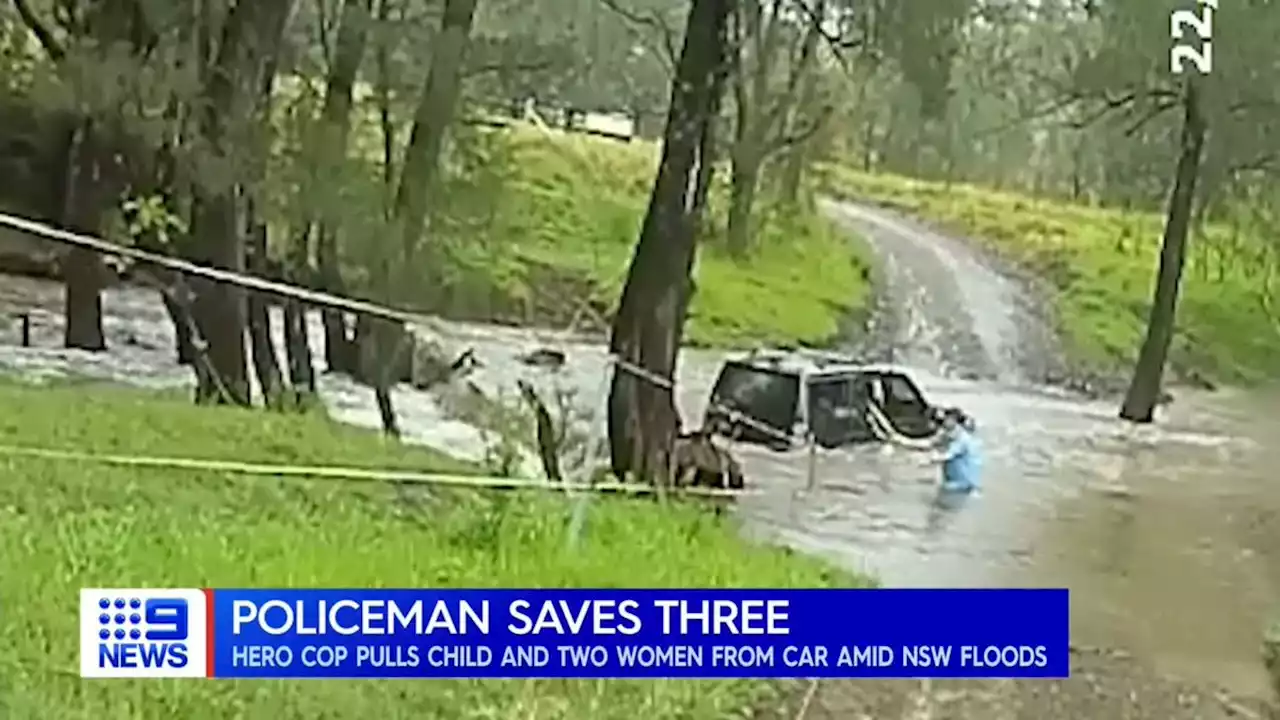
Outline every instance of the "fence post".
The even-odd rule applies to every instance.
[[[31,347],[31,320],[29,311],[16,315],[20,323],[20,329],[21,347],[26,348]]]
[[[807,434],[808,450],[807,485],[807,490],[811,492],[815,490],[817,478],[817,446],[812,433]]]

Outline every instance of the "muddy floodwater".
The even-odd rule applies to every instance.
[[[900,343],[895,360],[913,367],[926,394],[936,402],[961,406],[978,420],[986,465],[982,494],[952,513],[931,509],[936,472],[910,451],[873,448],[780,454],[748,447],[737,448],[756,494],[739,502],[738,511],[752,535],[830,558],[849,568],[874,572],[890,586],[1066,586],[1072,590],[1074,642],[1080,646],[1122,648],[1162,673],[1224,688],[1239,696],[1264,697],[1268,688],[1259,658],[1261,632],[1280,607],[1280,418],[1280,394],[1179,391],[1154,426],[1135,427],[1116,420],[1117,401],[1088,401],[1032,383],[1015,346],[1042,343],[1016,316],[1023,311],[1015,286],[994,281],[965,249],[863,209],[847,207],[842,220],[858,227],[889,260],[882,292],[900,292],[901,315],[889,332]],[[171,329],[158,299],[148,291],[120,287],[105,294],[109,353],[91,354],[61,350],[60,286],[6,277],[0,284],[0,312],[32,311],[34,349],[18,349],[16,323],[0,324],[0,371],[30,375],[78,375],[156,387],[189,386],[189,371],[173,364]],[[547,392],[572,391],[585,412],[599,411],[606,387],[606,356],[603,345],[554,333],[470,324],[443,323],[431,330],[452,349],[473,348],[483,364],[470,379],[488,394],[515,394],[514,381],[524,376]],[[478,458],[485,442],[479,430],[449,416],[449,388],[428,393],[401,387],[394,398],[408,439]],[[722,353],[688,350],[680,358],[679,399],[686,420],[696,425]],[[325,374],[320,391],[335,418],[375,428],[378,417],[370,390]],[[526,367],[518,357],[545,345],[566,350],[570,363],[558,372]],[[313,347],[320,348],[319,320],[312,317]]]

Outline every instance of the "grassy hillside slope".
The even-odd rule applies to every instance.
[[[77,603],[79,587],[246,587],[806,587],[859,582],[812,560],[741,541],[733,524],[689,506],[612,498],[593,502],[582,543],[571,551],[565,536],[570,512],[562,494],[543,493],[398,492],[388,485],[236,478],[207,472],[175,472],[15,457],[0,453],[0,599],[0,702],[6,718],[244,718],[443,718],[616,719],[738,716],[767,689],[758,683],[729,681],[184,682],[180,681],[82,682],[78,677]],[[432,452],[389,444],[373,433],[335,425],[317,416],[300,417],[245,410],[194,407],[187,400],[88,385],[46,389],[0,382],[0,445],[25,445],[119,454],[149,454],[282,463],[335,464],[466,472],[468,467]]]
[[[456,317],[566,326],[574,320],[581,327],[599,323],[615,307],[647,204],[657,161],[657,147],[648,141],[626,144],[588,136],[540,131],[524,126],[504,131],[487,131],[477,144],[485,156],[475,163],[486,177],[453,185],[443,204],[447,214],[434,227],[448,236],[446,312]],[[755,251],[744,263],[735,263],[722,251],[723,193],[716,188],[695,272],[696,289],[685,339],[693,345],[741,346],[761,343],[828,344],[869,305],[869,263],[864,246],[808,208],[793,212],[764,207]]]
[[[1080,369],[1105,375],[1126,374],[1136,357],[1149,311],[1163,224],[1163,217],[1052,202],[962,185],[947,186],[891,176],[871,175],[829,166],[823,171],[823,185],[830,194],[888,205],[968,236],[996,255],[1046,280],[1070,359]],[[1220,382],[1253,382],[1272,377],[1280,370],[1280,317],[1271,307],[1269,291],[1278,256],[1259,232],[1237,226],[1209,225],[1194,238],[1184,282],[1175,340],[1170,360],[1173,372],[1185,378],[1191,374]]]

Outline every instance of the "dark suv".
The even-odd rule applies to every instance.
[[[809,438],[825,449],[855,444],[883,442],[893,433],[916,441],[936,437],[944,410],[930,404],[908,374],[893,366],[859,364],[848,358],[833,355],[779,351],[756,351],[742,358],[726,361],[717,377],[704,418],[704,427],[717,435],[780,450],[808,443]]]

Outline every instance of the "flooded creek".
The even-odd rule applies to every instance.
[[[958,379],[935,367],[917,367],[918,382],[933,401],[962,406],[978,420],[987,465],[982,495],[958,511],[940,515],[931,505],[937,470],[912,452],[874,448],[817,452],[812,489],[807,451],[779,454],[748,447],[737,448],[751,486],[761,490],[737,506],[751,535],[824,556],[852,569],[868,570],[894,586],[1068,586],[1073,592],[1073,634],[1080,645],[1123,648],[1167,673],[1258,697],[1267,691],[1258,653],[1261,633],[1280,596],[1280,488],[1272,470],[1280,466],[1275,397],[1254,393],[1180,394],[1157,426],[1134,428],[1115,419],[1115,402],[1092,402],[1005,379],[996,371],[981,380]],[[109,352],[96,354],[62,350],[60,285],[7,277],[0,284],[0,313],[32,312],[33,349],[19,349],[17,323],[0,324],[0,372],[32,376],[77,376],[158,388],[189,387],[190,371],[174,363],[171,327],[155,294],[135,288],[113,288],[104,296]],[[470,379],[487,393],[513,396],[517,378],[574,392],[584,411],[599,411],[607,385],[606,352],[601,344],[540,331],[443,322],[440,337],[450,349],[473,348],[483,364]],[[394,399],[407,439],[475,458],[483,454],[485,439],[478,429],[451,417],[442,394],[399,387]],[[687,422],[696,423],[723,353],[690,350],[681,356],[678,399]],[[379,419],[371,391],[339,376],[322,375],[321,394],[335,419],[375,428]],[[558,372],[526,367],[519,356],[547,345],[565,350],[570,361]],[[314,349],[321,347],[319,317],[310,318]]]

